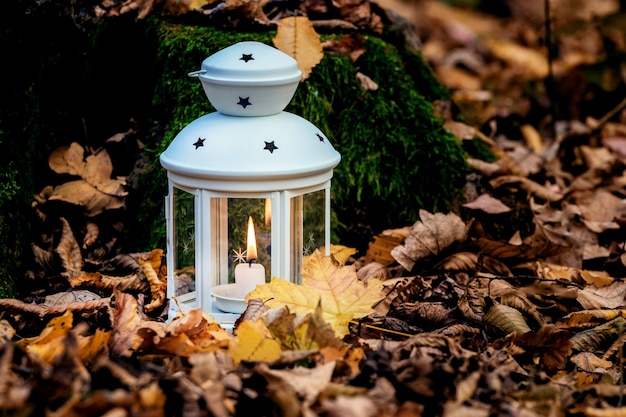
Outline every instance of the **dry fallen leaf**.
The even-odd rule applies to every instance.
[[[280,342],[284,350],[317,350],[323,347],[333,346],[338,347],[342,347],[345,345],[336,336],[334,330],[323,320],[321,308],[317,308],[314,313],[307,314],[306,316],[298,316],[289,312],[286,306],[282,308],[271,310],[263,316],[264,321],[273,338]]]
[[[82,253],[69,224],[65,218],[60,218],[62,225],[62,233],[61,238],[56,248],[56,252],[61,257],[62,264],[66,271],[80,271],[84,264]]]
[[[69,146],[61,147],[53,152],[49,158],[49,167],[59,174],[68,174],[81,177],[81,179],[69,181],[54,187],[46,197],[50,200],[59,200],[84,207],[87,216],[94,216],[105,210],[124,207],[126,194],[125,188],[126,182],[124,178],[111,178],[113,171],[113,166],[108,152],[103,149],[85,157],[85,151],[82,146],[74,142]]]
[[[323,48],[318,35],[309,19],[304,16],[294,16],[281,19],[278,25],[276,35],[272,40],[276,48],[289,55],[297,61],[298,67],[302,73],[302,80],[305,80],[310,74],[312,70],[323,58]]]
[[[477,210],[481,210],[486,213],[493,214],[497,214],[509,212],[512,210],[499,200],[487,194],[482,194],[473,201],[462,205],[464,207]]]
[[[403,245],[397,247],[392,250],[391,254],[406,270],[410,271],[418,260],[439,254],[453,244],[464,240],[466,236],[466,225],[460,217],[453,213],[446,214],[440,213],[432,214],[424,210],[420,210],[420,220],[415,223]]]

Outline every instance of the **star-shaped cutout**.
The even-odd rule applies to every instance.
[[[252,56],[252,54],[242,54],[242,57],[240,59],[247,63],[249,61],[255,59]]]
[[[248,105],[252,105],[249,100],[249,97],[244,98],[240,97],[239,96],[239,101],[237,104],[242,106],[245,109]]]
[[[271,154],[272,152],[273,154],[274,149],[275,150],[279,148],[276,146],[275,147],[274,141],[269,142],[265,141],[265,146],[263,149],[265,150],[269,150]]]
[[[198,139],[193,145],[195,146],[195,149],[197,149],[204,146],[204,141],[207,139],[199,138]]]
[[[317,133],[316,134],[316,135],[321,143],[322,142],[324,141],[324,138],[321,134]]]
[[[247,250],[244,250],[241,248],[238,249],[240,250],[232,249],[233,253],[233,261],[239,263],[246,263],[246,258]]]

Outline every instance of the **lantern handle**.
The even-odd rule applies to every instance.
[[[207,72],[205,69],[200,70],[191,72],[190,71],[187,75],[190,77],[198,77],[198,76]]]

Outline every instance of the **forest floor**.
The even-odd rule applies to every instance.
[[[437,106],[449,129],[463,141],[479,141],[496,156],[490,161],[470,159],[465,201],[458,213],[422,213],[415,223],[373,236],[366,254],[335,244],[332,258],[315,253],[307,259],[301,287],[272,282],[250,293],[249,306],[230,332],[200,310],[190,310],[167,322],[166,276],[162,249],[118,256],[99,271],[86,270],[80,247],[68,226],[55,250],[66,272],[46,279],[48,290],[64,288],[57,293],[35,294],[44,301],[0,299],[0,409],[4,415],[93,416],[410,416],[626,416],[623,349],[626,324],[626,187],[626,15],[619,2],[551,1],[549,31],[543,1],[501,2],[493,10],[451,6],[435,1],[400,3],[385,0],[379,4],[398,11],[415,26],[422,52],[443,84],[451,90],[451,100]],[[45,264],[49,254],[37,253],[39,263]],[[151,2],[132,2],[138,8]]]

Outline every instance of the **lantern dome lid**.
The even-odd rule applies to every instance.
[[[160,156],[160,162],[171,178],[175,177],[178,183],[192,187],[228,191],[267,191],[314,186],[331,179],[333,168],[340,162],[340,155],[333,147],[326,136],[314,125],[300,116],[284,111],[273,115],[260,117],[243,117],[226,115],[219,112],[210,113],[195,120],[184,128]]]
[[[286,108],[294,94],[298,85],[302,74],[295,59],[275,48],[256,41],[246,41],[232,45],[213,54],[204,60],[199,71],[189,72],[190,76],[198,77],[208,99],[218,112],[229,115],[238,116],[265,116],[278,113]]]
[[[299,81],[302,76],[295,59],[275,48],[256,41],[245,41],[234,44],[211,55],[202,62],[201,69],[198,73],[201,80],[209,81],[217,84],[228,85],[281,85]]]

